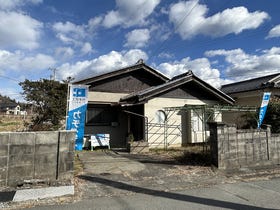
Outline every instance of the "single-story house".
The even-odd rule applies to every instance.
[[[221,86],[221,91],[232,97],[235,101],[236,106],[237,105],[248,105],[252,106],[256,105],[260,106],[261,105],[262,97],[264,92],[271,92],[272,96],[276,96],[279,97],[280,95],[280,73],[276,73],[278,74],[274,74],[243,81],[238,82],[225,85]]]
[[[170,79],[166,76],[142,62],[137,62],[135,65],[75,82],[75,84],[89,85],[88,103],[85,126],[85,134],[89,135],[94,134],[108,134],[110,137],[110,147],[126,147],[128,141],[132,139],[135,141],[147,141],[150,148],[177,147],[194,142],[201,142],[205,140],[204,132],[206,128],[202,119],[205,113],[191,107],[197,106],[221,104],[230,105],[234,103],[233,99],[221,91],[213,87],[196,76],[190,71],[174,77]],[[221,117],[214,118],[219,121]],[[182,109],[189,107],[189,109]]]
[[[235,100],[235,105],[248,106],[253,106],[260,107],[262,101],[263,93],[266,92],[271,92],[271,97],[280,97],[280,73],[265,76],[228,84],[221,87],[221,91],[225,93],[231,97]],[[243,122],[241,115],[245,113],[223,113],[223,121],[229,123],[235,123],[242,126]]]
[[[0,107],[1,113],[9,115],[19,115],[21,113],[20,110],[20,105],[17,105],[19,104],[12,102],[8,102],[10,103],[0,103]]]

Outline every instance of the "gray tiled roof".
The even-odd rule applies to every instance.
[[[276,74],[270,75],[262,77],[252,79],[234,83],[229,84],[221,86],[221,91],[222,91],[227,94],[234,93],[250,91],[262,89],[266,87],[276,87],[278,86],[277,83],[279,81],[280,73],[278,73]]]
[[[156,77],[160,79],[164,82],[169,80],[169,78],[165,75],[163,74],[159,71],[149,66],[142,62],[141,63],[137,63],[134,65],[130,66],[120,69],[112,71],[105,73],[99,74],[101,75],[96,75],[92,77],[74,82],[74,84],[91,84],[89,83],[109,78],[110,78],[127,73],[132,73],[130,72],[136,71],[140,69],[144,69],[145,71],[149,72]]]
[[[205,88],[205,90],[212,92],[215,95],[219,98],[226,102],[230,104],[234,104],[234,100],[223,92],[213,87],[199,78],[195,76],[192,72],[193,71],[189,71],[187,72],[182,74],[174,77],[172,79],[165,83],[157,86],[151,87],[147,89],[133,93],[121,98],[120,101],[123,102],[128,101],[134,99],[139,102],[143,101],[163,92],[170,89],[178,87],[182,85],[190,82],[193,81]]]

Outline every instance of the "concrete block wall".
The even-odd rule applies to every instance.
[[[226,169],[251,168],[272,166],[278,164],[279,164],[280,156],[279,150],[280,148],[280,135],[271,135],[270,129],[269,125],[266,129],[256,130],[237,130],[235,125],[228,125],[221,123],[210,123],[210,142],[212,163],[220,169]]]
[[[0,132],[0,186],[11,187],[15,187],[23,184],[27,181],[34,180],[38,180],[49,183],[59,181],[66,182],[70,182],[73,177],[74,151],[75,132],[71,131],[58,131],[52,132]]]

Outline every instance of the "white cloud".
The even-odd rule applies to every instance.
[[[69,76],[73,77],[77,80],[90,77],[91,76],[107,72],[134,64],[141,58],[145,60],[148,58],[146,53],[140,50],[136,49],[131,49],[133,50],[119,52],[115,51],[111,51],[111,52],[105,55],[100,56],[97,58],[91,60],[79,61],[74,64],[66,63],[57,68],[60,70],[58,72],[59,76],[63,79]]]
[[[81,53],[83,54],[87,54],[92,52],[93,50],[92,49],[92,45],[88,42],[84,43],[84,44],[81,49]]]
[[[161,63],[157,68],[159,69],[165,74],[171,77],[187,72],[188,70],[192,70],[193,73],[197,76],[210,84],[215,87],[220,87],[224,82],[220,77],[220,73],[218,69],[216,69],[212,68],[210,63],[208,59],[206,58],[200,58],[192,60],[188,57],[186,57],[180,61],[176,61],[167,63]]]
[[[70,47],[59,47],[55,49],[55,56],[58,57],[59,57],[59,59],[65,60],[71,58],[74,54],[74,50]]]
[[[0,93],[3,96],[9,96],[11,98],[16,100],[17,101],[24,102],[23,96],[20,92],[20,90],[19,90],[14,87],[8,87],[2,88],[1,86]]]
[[[226,50],[222,49],[218,50],[214,50],[205,52],[205,55],[209,57],[220,56],[224,56],[225,60],[228,65],[226,72],[227,76],[232,79],[237,80],[242,80],[255,77],[262,76],[267,74],[271,74],[279,72],[280,66],[280,47],[274,47],[267,50],[262,51],[260,55],[249,54],[245,53],[242,49]]]
[[[160,0],[133,0],[135,1],[127,0],[116,0],[117,9],[115,10],[110,11],[106,14],[102,23],[104,27],[109,28],[120,25],[123,27],[128,27],[136,25],[144,25],[146,22],[146,18],[153,12],[155,8],[160,2]]]
[[[158,57],[160,58],[164,58],[169,59],[174,58],[174,54],[169,53],[165,52],[163,52],[159,54]]]
[[[43,54],[37,54],[33,56],[29,56],[20,51],[16,51],[15,53],[3,50],[0,50],[0,69],[3,69],[8,72],[13,71],[19,72],[20,71],[37,71],[46,69],[54,65],[56,62],[51,56]]]
[[[280,24],[274,27],[270,30],[268,35],[267,38],[269,38],[280,37]]]
[[[20,0],[0,0],[0,9],[5,10],[11,10],[22,6],[26,4],[38,4],[43,2],[43,0],[24,0],[26,1]]]
[[[56,22],[53,26],[53,30],[57,33],[56,35],[62,42],[70,44],[70,43],[75,44],[80,44],[80,40],[85,38],[87,34],[86,29],[85,31],[86,26],[82,25],[77,25],[71,22],[68,21],[64,23],[60,22]]]
[[[15,12],[8,12],[0,11],[0,32],[1,36],[0,37],[0,47],[5,48],[13,47],[17,47],[27,49],[36,49],[39,45],[38,41],[44,24],[40,22],[27,15]]]
[[[181,1],[175,4],[171,5],[169,15],[169,19],[177,28],[176,32],[180,35],[182,39],[190,39],[196,35],[201,34],[213,37],[219,37],[224,36],[231,33],[238,34],[245,30],[254,29],[260,26],[269,16],[267,13],[258,11],[250,12],[243,6],[227,9],[212,16],[206,17],[208,10],[206,5],[199,4],[199,0],[191,0],[189,1]]]
[[[126,38],[127,40],[125,44],[126,47],[139,48],[146,46],[150,38],[150,31],[147,29],[136,29],[126,34]]]
[[[69,46],[69,45],[76,50],[80,50],[83,56],[84,55],[93,52],[92,46],[87,40],[91,38],[92,34],[92,30],[94,29],[94,24],[95,24],[93,19],[89,20],[88,25],[77,25],[73,23],[68,21],[64,23],[62,22],[57,22],[52,26],[53,30],[56,34],[56,37],[64,44]],[[74,54],[74,50],[73,53],[69,50],[70,48],[68,47],[63,48],[68,50],[64,51],[66,53],[65,56]],[[60,49],[60,52],[62,52],[62,49]]]
[[[95,30],[102,22],[103,18],[102,16],[96,16],[98,17],[91,18],[88,22],[88,26],[91,31]]]

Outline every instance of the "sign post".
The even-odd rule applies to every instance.
[[[83,144],[84,131],[85,121],[85,117],[87,108],[88,98],[88,86],[84,85],[75,85],[69,84],[68,108],[66,122],[66,130],[76,130],[75,149],[78,150],[82,150]]]
[[[259,130],[262,123],[266,113],[267,108],[270,98],[271,93],[269,92],[264,92],[262,102],[260,109],[259,116],[258,124],[258,128]]]

